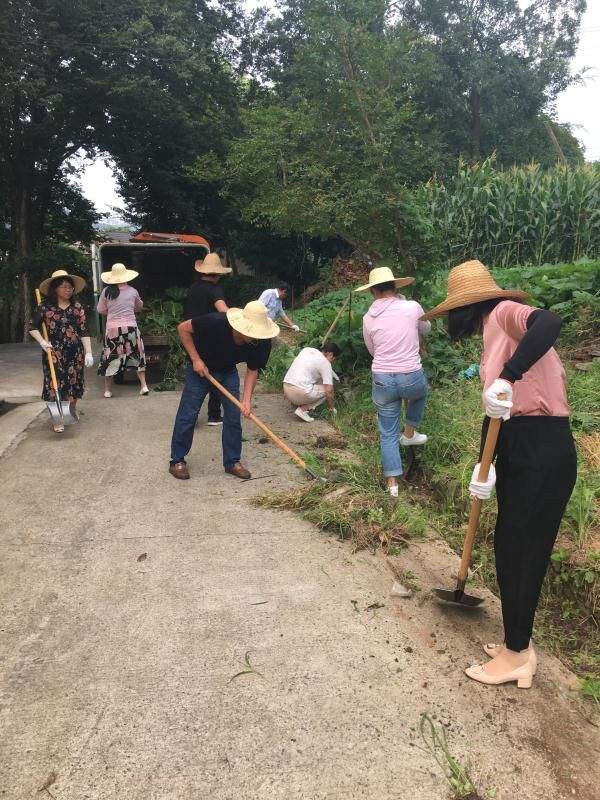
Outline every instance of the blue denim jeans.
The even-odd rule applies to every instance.
[[[427,379],[422,369],[411,373],[373,373],[372,399],[377,408],[381,455],[384,476],[389,477],[402,475],[403,471],[399,443],[401,409],[403,400],[408,400],[406,424],[416,428],[421,421],[424,413],[428,388]]]
[[[171,445],[171,464],[184,461],[192,446],[195,424],[204,399],[213,387],[211,383],[194,372],[192,366],[187,364],[185,382],[175,421]],[[225,468],[230,468],[241,459],[242,439],[242,432],[239,409],[223,396],[223,417],[222,440],[223,464]],[[235,369],[228,372],[213,371],[213,376],[238,399],[240,385],[238,371]]]

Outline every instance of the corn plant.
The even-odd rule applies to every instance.
[[[415,191],[415,200],[435,228],[440,256],[448,267],[468,258],[477,258],[490,266],[503,267],[514,264],[531,265],[575,261],[583,257],[592,258],[600,255],[600,167],[596,165],[567,166],[558,165],[551,169],[542,169],[537,163],[505,170],[495,169],[493,158],[472,166],[461,162],[457,174],[448,183],[433,179]]]

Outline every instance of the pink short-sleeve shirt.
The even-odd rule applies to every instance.
[[[567,399],[565,370],[555,349],[553,347],[533,365],[513,387],[513,405],[510,416],[569,416],[570,408]],[[485,319],[483,327],[483,350],[480,371],[485,390],[500,376],[505,364],[512,356],[527,329],[527,319],[536,308],[508,300],[498,304]]]

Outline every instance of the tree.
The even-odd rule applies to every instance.
[[[176,4],[152,3],[152,14],[148,8],[133,30],[125,32],[129,47],[134,55],[124,67],[120,80],[107,97],[112,117],[99,136],[101,145],[116,162],[120,190],[129,210],[130,220],[140,225],[184,231],[204,230],[212,238],[222,234],[223,203],[214,186],[205,182],[201,188],[185,169],[196,158],[209,150],[223,155],[225,140],[232,136],[237,124],[237,85],[234,73],[227,61],[234,58],[229,42],[238,25],[238,12],[235,3],[220,3],[218,7],[202,0],[179,0]]]
[[[585,0],[536,0],[523,9],[517,0],[401,0],[397,5],[400,18],[429,42],[437,54],[442,65],[441,82],[431,82],[429,105],[435,107],[442,105],[446,110],[449,139],[455,152],[476,161],[496,151],[499,163],[505,165],[527,162],[535,156],[552,158],[553,146],[539,121],[540,114],[551,111],[557,95],[575,79],[570,76],[569,65],[577,46],[580,21],[586,6]]]
[[[221,176],[228,201],[236,205],[245,220],[287,235],[302,232],[315,237],[337,236],[374,254],[382,252],[405,256],[405,226],[411,215],[410,200],[406,187],[429,176],[434,170],[444,166],[445,146],[431,115],[419,102],[416,89],[437,66],[427,47],[419,48],[416,34],[390,22],[387,3],[380,0],[351,0],[343,4],[330,0],[304,0],[289,6],[280,5],[281,16],[267,26],[259,49],[258,68],[274,88],[257,93],[257,99],[241,115],[244,134],[233,142],[221,171],[207,158],[196,163],[196,174]]]

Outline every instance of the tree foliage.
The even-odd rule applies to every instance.
[[[266,21],[259,15],[255,18],[254,82],[245,94],[246,105],[241,114],[243,133],[230,144],[225,160],[213,154],[195,162],[195,174],[221,180],[227,201],[246,222],[287,235],[301,233],[322,237],[338,237],[373,254],[384,253],[404,259],[422,237],[421,226],[409,189],[433,175],[451,175],[460,156],[475,160],[495,152],[500,165],[532,161],[551,167],[562,156],[570,163],[582,162],[581,150],[566,126],[557,126],[547,115],[558,92],[569,83],[569,60],[575,49],[583,0],[542,0],[522,12],[516,0],[403,0],[393,3],[382,0],[301,0],[295,4],[278,3],[278,15]]]

